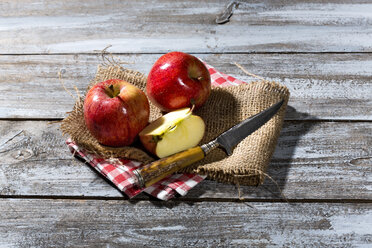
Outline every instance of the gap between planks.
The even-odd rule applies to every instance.
[[[262,199],[247,199],[218,198],[190,198],[183,196],[185,197],[175,198],[172,199],[168,202],[221,202],[244,203],[251,203],[255,202],[260,203],[349,203],[368,204],[372,204],[372,199],[310,199]],[[150,201],[155,202],[167,202],[151,197],[147,199],[143,198],[139,198],[127,199],[124,197],[110,197],[88,196],[72,196],[56,195],[52,196],[38,195],[0,195],[0,199],[27,199],[50,200],[80,200],[103,201],[118,201],[116,200],[131,202],[129,203],[146,202]]]
[[[333,51],[307,52],[298,51],[268,52],[261,52],[263,51],[257,52],[253,51],[247,52],[203,52],[183,51],[183,52],[192,54],[211,55],[230,55],[228,54],[237,55],[247,55],[251,54],[260,55],[285,54],[293,55],[298,54],[313,54],[317,55],[322,54],[336,54],[334,55],[341,54],[339,55],[346,54],[372,54],[372,52],[366,51],[367,52],[361,51],[351,51],[347,52]],[[0,53],[0,56],[49,56],[54,55],[58,56],[58,55],[62,56],[75,55],[99,55],[102,53],[99,51],[95,52],[80,52],[76,53],[72,52],[62,53]],[[110,52],[110,54],[119,56],[124,55],[161,55],[166,53],[164,52],[126,52],[122,53],[118,52]]]
[[[294,122],[301,123],[305,122],[310,123],[334,122],[337,123],[346,123],[344,122],[351,123],[372,123],[372,120],[356,119],[305,119],[301,120],[297,119],[287,119],[283,121],[286,122]],[[0,121],[45,121],[56,122],[61,121],[64,119],[62,118],[33,118],[27,117],[23,118],[19,117],[15,118],[4,118],[0,117]],[[55,123],[50,123],[53,124]]]

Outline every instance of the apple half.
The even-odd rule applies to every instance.
[[[192,114],[192,110],[189,108],[183,108],[168,113],[157,119],[144,128],[139,134],[140,139],[146,150],[160,158],[168,156],[195,146],[200,142],[204,135],[205,129],[205,124],[202,118]]]

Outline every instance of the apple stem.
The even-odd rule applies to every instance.
[[[193,111],[195,107],[195,100],[193,99],[191,99],[190,102],[192,106],[190,110],[190,112],[194,112]]]
[[[111,93],[109,94],[112,99],[114,96],[114,88],[112,84],[111,83],[108,87],[109,91],[108,93]]]
[[[197,80],[202,81],[203,79],[203,77],[201,76],[197,78]]]
[[[108,87],[107,94],[112,98],[116,97],[119,93],[120,92],[116,92],[113,84],[110,84]]]

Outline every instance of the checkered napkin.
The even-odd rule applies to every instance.
[[[188,191],[194,187],[203,180],[207,176],[184,173],[182,174],[174,174],[169,176],[147,188],[141,189],[135,186],[135,176],[132,171],[142,166],[142,164],[138,162],[124,159],[117,159],[113,160],[103,159],[93,154],[90,154],[83,149],[78,147],[72,140],[68,139],[66,142],[71,152],[76,156],[80,157],[101,174],[113,183],[118,189],[126,194],[130,198],[131,198],[141,193],[142,191],[155,197],[162,200],[169,200],[178,194],[182,196],[186,195]],[[244,82],[218,71],[210,65],[205,64],[210,72],[212,85],[217,86],[239,85]]]

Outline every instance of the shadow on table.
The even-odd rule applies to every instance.
[[[264,184],[257,187],[246,187],[242,190],[245,197],[250,198],[253,196],[261,198],[277,198],[285,200],[285,192],[283,192],[288,179],[289,170],[295,159],[296,150],[302,137],[308,133],[308,132],[320,123],[316,121],[316,118],[304,113],[298,112],[292,107],[288,105],[286,116],[293,116],[297,119],[308,119],[309,121],[294,120],[285,121],[273,156],[267,169],[267,173],[270,177],[266,177]]]
[[[318,124],[316,118],[305,113],[297,112],[293,107],[289,106],[287,108],[286,116],[291,116],[291,118],[308,120],[310,121],[292,120],[285,121],[273,156],[270,165],[268,166],[267,173],[270,178],[266,177],[264,184],[257,187],[251,186],[247,186],[233,187],[229,185],[212,181],[206,181],[197,186],[193,189],[184,197],[177,199],[171,204],[164,204],[161,200],[160,202],[154,198],[153,204],[157,206],[171,207],[176,206],[182,202],[192,205],[194,202],[203,201],[203,199],[234,199],[239,200],[239,189],[241,192],[241,197],[248,199],[284,199],[285,195],[284,189],[288,179],[288,176],[291,165],[296,158],[296,150],[302,137],[305,135]]]
[[[149,200],[152,204],[169,208],[179,205],[181,202],[193,205],[193,202],[197,202],[203,199],[234,199],[239,200],[238,191],[241,190],[241,196],[250,199],[254,198],[267,199],[284,199],[281,193],[286,185],[291,164],[293,163],[296,149],[302,136],[306,135],[319,122],[313,121],[317,119],[305,113],[298,112],[292,107],[288,105],[286,116],[293,116],[297,119],[308,119],[312,121],[303,121],[293,120],[285,121],[278,141],[277,146],[267,171],[270,178],[266,177],[264,184],[257,187],[251,186],[240,186],[240,190],[237,186],[233,191],[231,185],[227,185],[222,183],[217,183],[212,181],[208,182],[203,182],[190,191],[185,197],[177,197],[169,203],[165,204],[165,202],[146,194],[141,194],[128,202],[135,204],[141,200]],[[98,173],[97,174],[103,179],[115,188],[117,187],[106,178]],[[128,197],[125,194],[118,190],[123,196],[127,201]],[[94,169],[89,166],[94,172]]]

